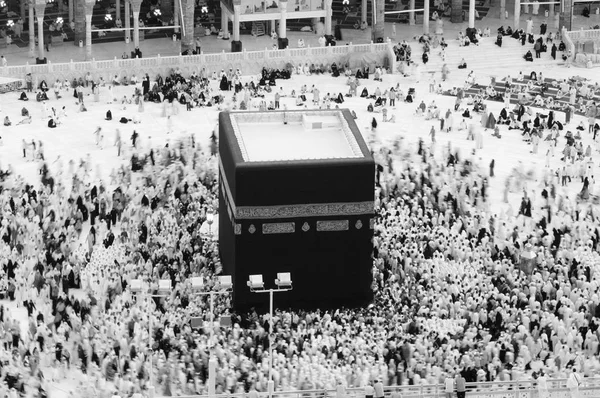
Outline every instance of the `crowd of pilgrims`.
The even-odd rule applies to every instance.
[[[437,384],[460,371],[467,381],[530,380],[543,372],[552,377],[565,377],[574,369],[588,377],[600,371],[600,289],[598,209],[557,193],[557,179],[546,173],[537,194],[525,190],[519,211],[492,212],[488,185],[494,169],[481,168],[475,159],[448,146],[435,152],[422,143],[383,143],[373,139],[372,148],[377,164],[376,202],[377,220],[374,231],[373,274],[374,304],[366,308],[292,312],[277,309],[274,318],[274,377],[276,391],[364,386],[376,378],[388,385]],[[191,317],[209,319],[207,297],[192,294],[189,277],[202,276],[211,281],[222,271],[216,242],[206,231],[207,214],[218,209],[216,147],[203,148],[190,136],[152,153],[153,160],[135,170],[122,165],[109,183],[93,177],[93,166],[89,157],[78,164],[43,164],[43,186],[14,174],[5,177],[0,195],[1,292],[29,313],[27,328],[12,317],[9,308],[0,306],[0,330],[3,380],[0,395],[46,396],[50,385],[71,375],[81,382],[77,392],[139,397],[147,394],[151,371],[158,395],[190,395],[207,393],[208,361],[212,352],[217,359],[216,392],[267,391],[269,316],[256,313],[232,314],[233,327],[216,326],[215,338],[211,340],[209,325],[191,329]],[[214,99],[217,91],[211,91],[203,75],[181,80],[176,73],[151,88],[149,78],[142,82],[142,94],[178,98],[183,94]],[[130,281],[141,277],[155,287],[159,279],[170,279],[174,289],[169,297],[153,297],[131,293]],[[230,300],[226,295],[216,300],[215,316],[229,314]],[[524,249],[537,254],[527,267],[522,267]],[[284,76],[267,70],[260,75],[266,81]],[[237,87],[236,76],[220,78]]]

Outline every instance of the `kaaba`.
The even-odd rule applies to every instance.
[[[350,112],[346,109],[327,110],[272,111],[266,112],[243,111],[221,112],[219,116],[219,249],[224,273],[233,276],[233,303],[235,311],[245,311],[252,308],[265,309],[268,304],[268,295],[253,293],[247,285],[249,275],[262,274],[266,288],[275,288],[275,280],[279,272],[290,272],[293,285],[292,291],[274,295],[275,307],[295,309],[327,309],[362,306],[372,302],[372,244],[374,217],[374,189],[375,167],[374,160]]]

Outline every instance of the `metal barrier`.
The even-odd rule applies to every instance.
[[[466,383],[467,390],[466,394],[467,398],[535,398],[539,396],[535,380],[492,382]],[[433,385],[389,386],[384,388],[386,397],[397,398],[445,398],[444,384]],[[335,390],[319,390],[277,391],[273,393],[273,398],[364,398],[364,388],[348,388],[344,397],[338,397]],[[600,397],[600,377],[584,378],[578,395],[583,398]],[[570,396],[566,383],[567,379],[548,379],[547,383],[550,397],[554,398]],[[229,398],[246,398],[247,394],[220,394]],[[193,396],[177,396],[181,398],[215,398],[208,395],[195,395]],[[262,397],[267,397],[268,393],[258,393]]]
[[[153,77],[157,74],[164,75],[172,69],[179,68],[184,75],[195,71],[199,73],[202,68],[209,72],[239,68],[245,75],[259,73],[263,67],[272,68],[284,68],[289,65],[296,65],[318,60],[319,64],[323,64],[344,62],[351,53],[368,53],[376,56],[377,62],[382,65],[392,66],[393,52],[389,43],[372,43],[368,44],[352,44],[340,46],[296,48],[279,50],[247,51],[236,53],[217,53],[182,56],[178,56],[125,59],[119,59],[96,61],[57,63],[48,62],[47,64],[23,65],[0,67],[0,76],[11,78],[22,79],[30,72],[36,82],[43,80],[50,84],[56,79],[70,79],[82,77],[89,71],[94,78],[103,77],[107,82],[111,82],[115,76],[120,78],[134,74],[141,78],[146,73]]]

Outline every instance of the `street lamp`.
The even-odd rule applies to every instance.
[[[217,362],[213,352],[214,338],[214,295],[228,294],[232,291],[233,285],[231,275],[219,275],[213,289],[204,291],[205,284],[203,277],[195,277],[189,278],[192,287],[193,295],[209,295],[210,311],[209,317],[210,327],[209,346],[210,356],[209,360],[208,395],[213,397],[216,393],[216,368]],[[192,318],[190,323],[198,323],[199,318]]]
[[[272,397],[274,391],[273,370],[273,340],[272,342],[273,334],[273,298],[275,292],[284,292],[292,290],[292,284],[291,275],[289,272],[277,273],[277,277],[274,282],[277,287],[276,289],[265,289],[264,287],[263,276],[259,274],[250,275],[247,285],[253,293],[269,293],[269,365],[268,388],[269,397]]]
[[[206,215],[206,219],[209,229],[209,235],[213,235],[212,234],[211,228],[214,221],[214,214],[211,208],[207,213]]]
[[[133,294],[140,295],[147,292],[150,298],[158,297],[160,298],[169,297],[171,294],[171,280],[166,279],[164,280],[159,280],[158,289],[158,293],[154,295],[151,291],[149,286],[145,286],[141,279],[130,280],[130,289]],[[149,321],[149,343],[150,349],[149,360],[150,364],[149,375],[149,384],[150,384],[148,393],[150,398],[154,398],[155,394],[153,372],[153,339],[152,316],[149,309],[148,317]]]

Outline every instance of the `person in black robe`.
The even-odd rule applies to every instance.
[[[369,97],[368,91],[366,87],[362,90],[360,97],[363,98],[368,98],[368,95]]]
[[[525,60],[529,62],[533,62],[533,56],[531,51],[527,51],[527,52],[524,57]]]
[[[57,126],[56,122],[55,121],[52,117],[48,122],[48,127],[51,128],[56,128]]]
[[[22,92],[19,98],[19,100],[24,101],[28,101],[28,98],[25,92]]]
[[[557,47],[555,43],[554,42],[551,48],[551,55],[554,60],[556,60],[556,57]]]
[[[221,79],[220,86],[220,90],[224,91],[228,91],[229,89],[229,83],[226,76],[224,74]]]
[[[150,87],[150,79],[148,74],[146,74],[144,79],[142,83],[143,91],[143,95],[145,95],[149,93]]]
[[[429,61],[427,52],[424,52],[422,56],[422,60],[424,65]]]
[[[138,137],[138,133],[134,130],[131,136],[132,146],[133,147],[135,148],[136,146],[136,142]]]
[[[112,120],[112,113],[109,109],[106,113],[106,115],[105,120],[110,121]]]
[[[503,35],[500,33],[498,33],[496,42],[494,43],[498,46],[501,47],[502,45]]]

